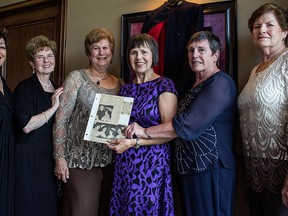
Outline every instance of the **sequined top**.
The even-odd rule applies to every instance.
[[[249,78],[248,82],[241,93],[238,98],[238,104],[240,116],[240,125],[243,143],[243,148],[245,159],[247,175],[247,184],[254,190],[258,192],[266,188],[270,189],[273,192],[280,192],[288,170],[288,145],[287,141],[288,129],[288,51],[286,51],[268,67],[263,71],[256,73],[257,66],[253,69]]]
[[[56,113],[56,118],[53,131],[54,135],[54,158],[65,157],[69,168],[73,168],[78,167],[84,169],[90,169],[94,166],[99,167],[97,166],[103,167],[112,162],[112,151],[108,149],[105,144],[97,143],[83,140],[87,124],[96,93],[117,95],[121,87],[121,80],[115,89],[107,89],[95,84],[86,73],[84,69],[73,71],[68,75],[63,85],[64,87],[64,91],[60,98],[60,106]]]
[[[178,136],[175,142],[175,160],[178,173],[183,175],[203,172],[217,168],[220,165],[228,169],[236,169],[236,161],[234,155],[233,144],[235,131],[237,108],[236,110],[237,92],[235,83],[229,75],[221,71],[219,71],[189,91],[184,98],[180,102],[178,111],[172,122],[174,128]]]

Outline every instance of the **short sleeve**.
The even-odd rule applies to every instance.
[[[24,128],[28,123],[34,114],[33,111],[33,105],[32,107],[33,101],[33,92],[32,92],[30,87],[29,87],[23,83],[20,83],[15,89],[13,93],[13,98],[14,114],[16,122],[17,127],[22,128]]]

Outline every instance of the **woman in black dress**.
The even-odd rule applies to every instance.
[[[13,112],[12,107],[12,92],[8,87],[4,79],[0,74],[0,215],[10,216],[14,215],[13,212],[13,206],[14,204],[13,199],[14,195],[13,186],[13,174],[14,176],[13,167],[13,155],[14,135],[12,122],[12,116]],[[6,34],[2,31],[0,31],[0,66],[1,68],[6,59],[8,42],[8,38]]]
[[[50,76],[54,69],[55,65],[56,43],[41,35],[31,39],[26,46],[26,55],[29,62],[33,69],[33,75],[29,78],[19,83],[15,89],[13,95],[13,99],[15,118],[16,137],[15,154],[15,215],[20,216],[53,216],[57,215],[59,199],[57,193],[58,188],[56,179],[53,171],[54,167],[52,136],[52,130],[54,119],[54,114],[59,106],[59,97],[63,91],[63,87],[56,89],[54,83],[50,80]]]

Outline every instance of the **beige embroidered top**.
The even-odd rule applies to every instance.
[[[57,110],[53,133],[54,145],[54,158],[63,157],[66,159],[69,168],[73,168],[78,167],[84,169],[90,169],[94,166],[99,167],[97,166],[103,167],[112,162],[112,151],[108,149],[105,144],[97,143],[83,140],[87,124],[96,93],[117,95],[121,87],[121,82],[119,79],[119,85],[114,89],[106,89],[94,83],[86,73],[84,69],[73,71],[68,75],[63,85],[65,90],[61,96],[59,109]]]
[[[280,192],[285,178],[288,171],[288,143],[287,139],[288,133],[288,51],[286,51],[267,68],[260,72],[256,73],[257,65],[252,71],[248,82],[241,93],[238,98],[238,105],[240,117],[240,124],[243,148],[245,159],[247,175],[247,184],[254,190],[258,192],[265,188],[269,189],[273,192]]]

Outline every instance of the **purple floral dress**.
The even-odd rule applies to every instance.
[[[117,154],[116,159],[113,186],[110,209],[110,215],[117,215],[121,216],[132,215],[170,216],[174,215],[174,204],[172,190],[172,179],[170,169],[170,150],[168,142],[167,144],[147,146],[141,146],[139,149],[131,148],[122,154]],[[136,122],[142,126],[147,127],[160,124],[161,122],[158,106],[158,100],[161,93],[166,92],[172,92],[177,94],[173,83],[170,79],[164,77],[160,77],[152,81],[139,84],[130,83],[124,86],[118,94],[124,96],[134,97],[134,102],[130,119],[130,123]]]

